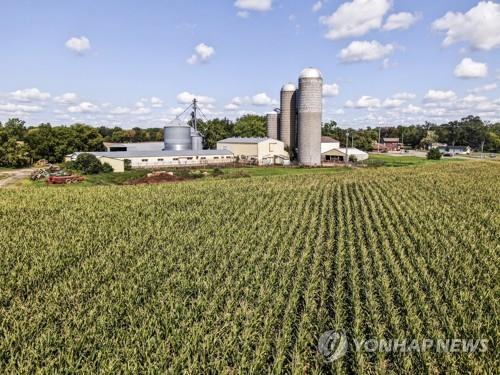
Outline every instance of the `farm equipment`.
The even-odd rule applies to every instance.
[[[83,179],[86,179],[82,176],[68,175],[70,176],[49,176],[47,180],[47,184],[67,184],[78,183],[85,180]]]

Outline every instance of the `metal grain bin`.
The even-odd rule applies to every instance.
[[[177,123],[172,123],[164,127],[164,150],[174,150],[178,151],[187,150],[191,150],[192,145],[191,132],[191,127],[186,124],[183,124],[179,122],[175,122]]]
[[[270,112],[266,114],[267,126],[267,137],[273,139],[279,139],[278,136],[278,114],[275,112]]]
[[[280,104],[279,135],[278,139],[284,142],[284,144],[292,149],[296,148],[296,131],[297,127],[296,118],[296,89],[295,85],[288,83],[282,87],[280,95]]]

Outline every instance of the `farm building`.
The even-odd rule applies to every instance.
[[[334,162],[338,161],[345,162],[346,154],[348,158],[352,157],[356,158],[356,161],[360,161],[368,159],[368,153],[365,152],[356,148],[347,148],[347,153],[345,148],[334,148],[329,150],[322,153],[322,162]]]
[[[322,136],[321,139],[321,151],[322,155],[323,153],[333,149],[339,149],[340,147],[340,142],[337,140],[333,138],[326,136]]]
[[[89,152],[97,157],[101,162],[105,162],[111,165],[116,173],[125,171],[125,161],[129,159],[131,168],[148,168],[153,169],[167,167],[202,166],[227,164],[235,161],[235,157],[230,151],[224,150],[201,150],[195,151],[191,150],[177,151],[158,151],[125,151],[103,152]],[[74,161],[82,153],[77,152],[70,155],[66,156],[66,161]]]
[[[456,154],[469,155],[471,152],[471,148],[468,146],[449,146],[445,144],[440,144],[440,145],[436,147],[432,147],[432,148],[436,148],[443,154],[452,154],[450,155]]]
[[[222,151],[229,151],[242,161],[254,162],[260,165],[289,164],[289,156],[284,147],[284,142],[269,138],[243,138],[235,137],[221,140],[222,141],[217,142],[217,150]]]
[[[400,151],[400,150],[403,145],[404,144],[400,143],[400,139],[398,138],[383,138],[382,143],[381,145],[384,150],[389,151]]]
[[[163,150],[164,146],[164,142],[149,142],[127,143],[114,143],[104,142],[103,144],[107,152],[114,152],[137,151],[159,151]]]

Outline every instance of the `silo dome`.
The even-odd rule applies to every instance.
[[[287,83],[282,86],[281,91],[296,91],[296,87],[295,85],[291,83]]]
[[[301,73],[300,74],[299,79],[306,78],[322,78],[322,74],[321,73],[318,69],[310,67],[303,69]]]

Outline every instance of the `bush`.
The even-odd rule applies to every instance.
[[[129,171],[132,170],[131,160],[127,159],[125,159],[124,162],[124,169],[125,171]]]
[[[85,175],[92,174],[97,174],[103,171],[103,167],[101,163],[94,154],[82,153],[76,159],[74,163],[74,167],[80,172]]]
[[[438,148],[431,148],[427,153],[427,159],[430,160],[440,160],[442,155]]]
[[[110,164],[106,163],[102,163],[102,172],[105,173],[112,173],[114,170],[112,166]]]

